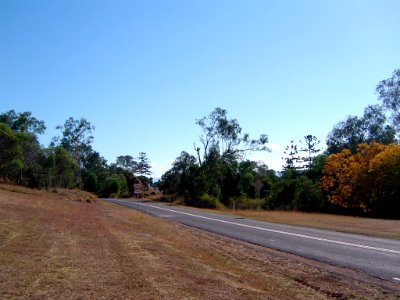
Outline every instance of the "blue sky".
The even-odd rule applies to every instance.
[[[209,114],[216,106],[228,110],[228,117],[237,119],[245,132],[256,138],[263,133],[268,134],[272,153],[252,153],[248,158],[264,160],[272,169],[280,169],[283,149],[292,140],[298,140],[309,133],[315,135],[323,142],[334,125],[349,115],[361,115],[366,105],[378,103],[374,88],[380,80],[390,77],[393,70],[400,67],[400,0],[334,0],[274,1],[241,0],[142,1],[61,0],[57,1],[1,0],[0,5],[0,113],[14,108],[17,112],[31,111],[36,118],[46,121],[47,131],[39,139],[46,147],[52,137],[59,134],[54,128],[70,117],[87,119],[96,127],[93,147],[110,162],[114,162],[118,155],[137,155],[142,151],[147,153],[153,165],[153,176],[159,177],[183,150],[193,154],[193,143],[198,141],[200,129],[195,123],[197,119]]]

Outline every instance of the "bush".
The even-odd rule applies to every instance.
[[[225,208],[225,207],[218,199],[211,196],[207,194],[203,194],[203,195],[197,198],[187,198],[185,201],[186,204],[198,207],[205,208]]]
[[[302,176],[296,180],[296,189],[293,202],[293,206],[296,210],[307,211],[320,211],[323,207],[325,203],[323,194],[318,182],[316,183],[310,179],[304,176]]]
[[[252,210],[264,208],[266,200],[264,199],[250,199],[246,197],[240,196],[242,197],[233,197],[229,198],[229,207],[233,209],[254,209]]]
[[[105,187],[101,194],[102,194],[102,197],[111,197],[112,195],[116,197],[119,197],[121,189],[121,184],[118,176],[110,176],[106,178]]]

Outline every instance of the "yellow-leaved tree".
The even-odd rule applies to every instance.
[[[395,144],[385,145],[377,143],[369,144],[358,144],[357,151],[354,155],[346,148],[339,153],[330,155],[327,159],[323,172],[323,176],[321,180],[321,186],[323,190],[327,195],[328,201],[341,207],[353,209],[371,213],[377,216],[388,217],[400,217],[400,145]]]
[[[372,211],[377,212],[379,216],[386,217],[400,217],[400,145],[396,144],[387,145],[384,150],[375,156],[370,163],[368,172],[370,177],[373,178],[373,191],[370,195],[370,201],[369,205]]]

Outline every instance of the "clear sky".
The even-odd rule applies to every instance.
[[[96,127],[93,148],[112,163],[120,155],[137,156],[139,152],[146,152],[153,165],[153,176],[158,177],[171,166],[171,162],[184,150],[194,155],[193,143],[198,141],[200,129],[195,123],[197,119],[209,114],[216,106],[228,110],[228,117],[237,119],[245,132],[254,138],[265,132],[269,137],[272,153],[254,153],[248,158],[264,160],[272,169],[280,170],[283,148],[292,140],[298,140],[309,134],[315,135],[323,142],[334,125],[349,115],[361,115],[366,105],[378,103],[375,88],[379,81],[390,77],[393,70],[400,67],[400,1],[396,0],[282,0],[185,0],[179,1],[123,0],[0,0],[0,113],[14,108],[17,112],[31,111],[36,118],[46,121],[47,131],[40,138],[42,145],[47,146],[52,137],[60,133],[54,129],[72,116],[76,119],[84,117]]]

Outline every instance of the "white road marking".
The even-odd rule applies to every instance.
[[[393,280],[398,281],[400,282],[400,278],[394,277]]]
[[[254,226],[232,222],[203,216],[185,212],[177,211],[171,209],[159,207],[152,205],[144,204],[136,202],[138,204],[143,206],[147,206],[158,209],[171,212],[190,216],[203,219],[234,225],[242,227],[251,228],[259,230],[287,235],[294,236],[306,239],[310,239],[324,242],[331,243],[359,248],[378,251],[397,254],[400,254],[400,251],[383,248],[374,247],[365,245],[350,243],[341,241],[333,240],[305,235],[299,234],[283,231],[270,229]],[[126,202],[123,199],[119,201]]]

